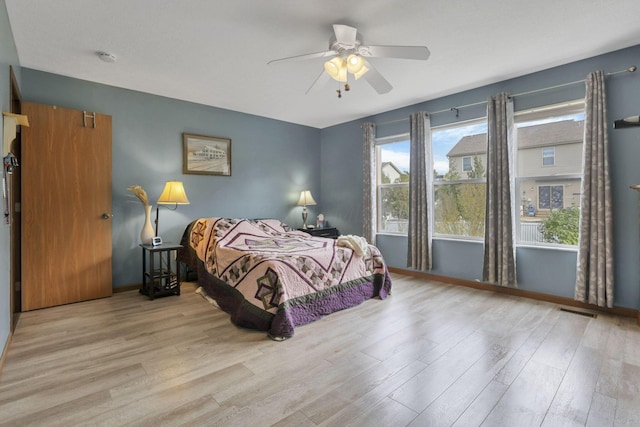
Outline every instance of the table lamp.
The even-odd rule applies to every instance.
[[[177,205],[184,204],[190,204],[188,199],[182,181],[167,181],[163,191],[157,201],[157,206],[155,224],[156,228],[155,233],[158,237],[159,210],[160,204],[166,205],[175,204],[174,208],[166,207],[171,210],[177,210]]]
[[[303,229],[307,229],[306,223],[307,217],[307,210],[306,205],[315,205],[317,204],[312,195],[310,190],[303,190],[300,195],[300,198],[297,204],[299,206],[303,206],[302,216],[303,220]]]

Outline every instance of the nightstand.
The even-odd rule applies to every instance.
[[[305,229],[299,228],[296,230],[301,231],[316,237],[320,237],[336,239],[338,238],[340,234],[336,227],[328,227],[326,228],[309,228]]]
[[[142,251],[142,286],[138,292],[148,296],[152,300],[157,297],[172,295],[180,295],[180,280],[179,263],[177,259],[177,251],[183,247],[178,244],[168,243],[155,246],[147,244],[140,244]]]

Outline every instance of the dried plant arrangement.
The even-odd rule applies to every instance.
[[[148,206],[148,197],[146,192],[141,186],[137,185],[133,185],[128,187],[129,192],[130,191],[142,202],[143,206]]]

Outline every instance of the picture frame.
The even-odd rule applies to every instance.
[[[231,139],[221,137],[200,135],[188,133],[183,133],[183,174],[231,176],[231,158]]]

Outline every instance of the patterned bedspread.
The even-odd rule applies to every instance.
[[[379,250],[371,244],[363,255],[359,256],[351,249],[338,245],[336,240],[316,237],[294,230],[274,219],[253,220],[220,218],[204,218],[194,221],[189,227],[184,238],[197,257],[199,282],[209,296],[215,299],[222,309],[230,313],[232,320],[236,325],[269,331],[270,336],[284,339],[293,335],[295,326],[306,324],[332,312],[359,304],[368,298],[377,297],[384,299],[390,291],[391,283],[387,269]]]

